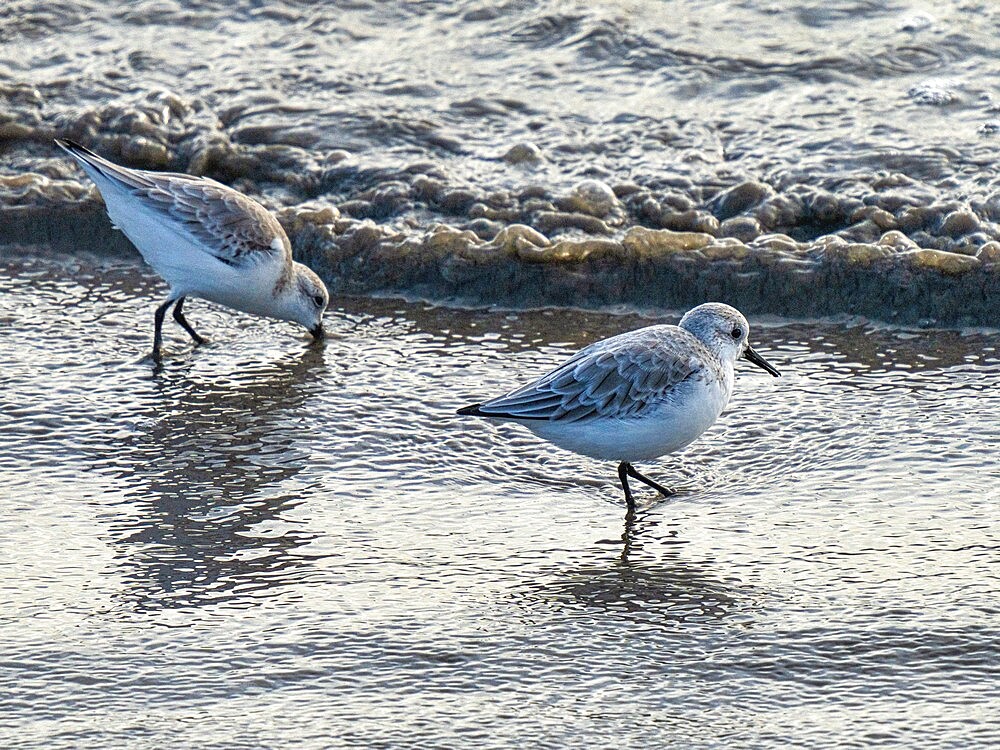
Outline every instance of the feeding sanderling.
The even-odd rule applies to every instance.
[[[313,271],[292,259],[290,241],[278,221],[264,206],[235,190],[204,177],[130,169],[114,164],[72,141],[56,140],[57,144],[72,155],[100,190],[112,222],[130,239],[150,266],[171,286],[168,298],[155,312],[153,359],[160,360],[163,318],[172,304],[174,320],[199,344],[205,342],[183,316],[183,303],[188,296],[209,300],[243,312],[300,323],[317,339],[323,336],[322,317],[330,299],[325,285]]]
[[[728,305],[708,302],[685,313],[679,325],[654,325],[612,337],[585,347],[552,372],[504,396],[460,409],[457,413],[519,423],[559,447],[597,459],[619,461],[618,474],[629,510],[635,509],[627,478],[634,478],[668,496],[674,492],[643,475],[632,466],[632,461],[651,460],[689,445],[714,423],[729,402],[734,382],[734,364],[741,356],[776,377],[780,374],[748,344],[749,324],[741,313]]]

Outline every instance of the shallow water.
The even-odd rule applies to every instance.
[[[0,745],[7,747],[332,747],[554,747],[627,745],[701,747],[988,747],[1000,742],[997,532],[1000,355],[994,334],[900,331],[851,322],[754,321],[753,342],[785,375],[780,381],[741,367],[732,408],[694,447],[643,468],[682,490],[668,501],[644,493],[637,519],[627,525],[612,466],[551,450],[524,431],[456,417],[453,408],[536,375],[582,344],[645,322],[635,317],[568,311],[480,312],[365,299],[336,299],[328,318],[329,341],[317,348],[291,328],[191,303],[189,317],[214,343],[196,351],[173,329],[162,371],[146,361],[158,284],[129,259],[4,254],[0,270],[0,675]]]

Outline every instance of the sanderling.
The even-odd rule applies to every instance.
[[[612,337],[585,347],[552,372],[504,396],[460,409],[458,413],[517,423],[562,448],[597,459],[619,461],[618,474],[630,512],[635,507],[627,478],[637,479],[668,497],[674,491],[637,472],[631,462],[654,459],[688,446],[715,422],[729,401],[733,389],[735,361],[742,356],[777,378],[780,374],[748,344],[749,324],[741,313],[728,305],[708,302],[686,313],[678,325],[654,325]]]
[[[72,155],[102,193],[112,223],[128,237],[151,267],[171,286],[168,298],[155,312],[153,359],[160,360],[163,318],[172,304],[174,320],[199,344],[205,342],[183,316],[183,303],[188,296],[209,300],[237,310],[301,324],[317,339],[323,336],[322,317],[330,299],[325,285],[313,271],[292,259],[290,241],[278,221],[262,205],[235,190],[204,177],[130,169],[114,164],[72,141],[56,140],[57,144]]]

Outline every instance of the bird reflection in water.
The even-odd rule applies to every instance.
[[[583,554],[587,560],[540,569],[527,590],[518,597],[531,603],[532,609],[539,604],[570,611],[599,610],[606,616],[618,616],[648,624],[691,623],[716,621],[731,615],[739,606],[745,586],[741,581],[719,579],[704,565],[684,558],[681,553],[684,544],[671,535],[657,534],[661,529],[660,520],[653,511],[628,514],[621,539],[602,543]],[[645,541],[656,543],[658,548],[656,556],[642,554]],[[621,545],[621,553],[612,556],[607,555],[613,546]]]
[[[222,375],[194,376],[190,368],[161,370],[154,374],[154,393],[137,433],[124,445],[116,463],[136,510],[111,528],[123,536],[114,543],[126,574],[128,607],[140,611],[221,603],[260,597],[291,578],[310,558],[295,551],[315,536],[296,527],[283,516],[296,504],[303,487],[294,482],[309,458],[300,447],[302,406],[321,386],[325,366],[322,349],[313,347],[266,365],[254,365]]]

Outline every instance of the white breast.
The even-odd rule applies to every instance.
[[[715,422],[728,403],[732,391],[734,375],[730,364],[725,370],[723,379],[698,379],[684,384],[668,399],[639,417],[625,418],[604,417],[571,422],[541,420],[520,422],[537,435],[565,449],[602,460],[627,461],[650,460],[682,449],[695,440]]]
[[[176,295],[198,297],[251,313],[268,314],[273,303],[273,288],[282,270],[280,263],[262,262],[237,268],[224,263],[200,244],[192,235],[117,189],[111,188],[103,191],[110,218],[135,246],[149,265],[169,284]]]

